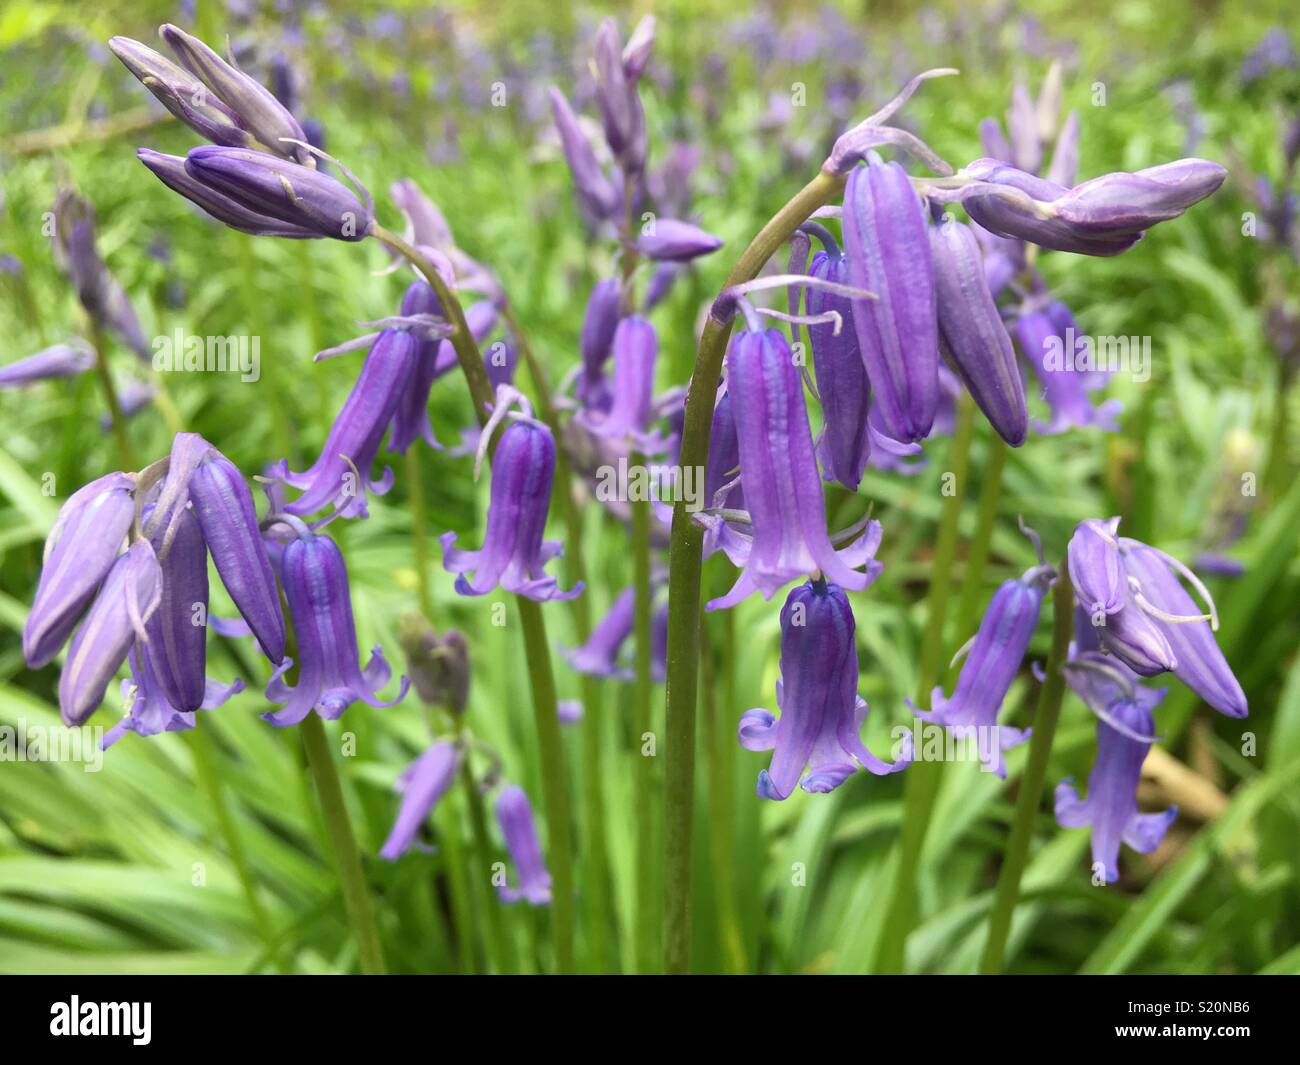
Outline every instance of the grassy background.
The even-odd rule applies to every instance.
[[[1231,166],[1223,191],[1116,260],[1047,255],[1042,269],[1088,333],[1152,336],[1153,378],[1111,386],[1125,406],[1121,433],[1036,437],[1011,457],[985,593],[1032,560],[1014,521],[1022,513],[1057,558],[1078,519],[1122,513],[1125,531],[1189,560],[1240,514],[1242,577],[1211,582],[1225,623],[1219,637],[1251,700],[1245,725],[1216,716],[1177,684],[1157,715],[1167,749],[1227,799],[1212,822],[1186,813],[1150,859],[1124,851],[1122,882],[1107,891],[1089,886],[1086,832],[1060,830],[1044,808],[1008,956],[1014,971],[1300,972],[1298,581],[1300,493],[1295,452],[1276,430],[1292,418],[1295,396],[1279,398],[1279,356],[1263,325],[1267,305],[1298,290],[1295,258],[1241,232],[1254,174],[1281,174],[1283,125],[1300,113],[1300,72],[1283,70],[1242,86],[1239,65],[1285,5],[1130,2],[1110,4],[836,4],[815,16],[773,5],[744,18],[725,3],[660,3],[658,65],[648,102],[654,165],[674,138],[702,147],[693,210],[728,246],[682,280],[657,314],[663,387],[689,377],[696,315],[752,233],[815,170],[837,128],[872,110],[915,70],[952,64],[963,76],[928,84],[906,111],[907,123],[956,166],[979,154],[978,120],[1003,113],[1015,79],[1037,83],[1054,54],[1066,61],[1066,104],[1082,112],[1081,178],[1180,158],[1188,135],[1165,89],[1185,79],[1205,127],[1196,153]],[[99,209],[100,250],[137,305],[147,334],[259,334],[264,372],[256,385],[182,373],[166,382],[185,419],[250,474],[280,455],[301,469],[316,456],[360,358],[311,365],[310,356],[396,306],[406,279],[383,275],[377,247],[252,239],[207,222],[135,161],[136,144],[183,154],[196,138],[170,121],[109,140],[91,140],[80,120],[141,110],[148,97],[102,46],[118,32],[155,44],[154,27],[168,19],[289,52],[305,77],[305,113],[324,122],[328,146],[370,185],[391,228],[400,221],[384,190],[409,175],[444,209],[462,246],[497,270],[554,379],[574,364],[585,293],[611,266],[613,249],[585,233],[550,137],[542,90],[552,80],[578,93],[597,7],[576,15],[560,4],[449,5],[436,14],[415,4],[308,6],[288,16],[268,4],[242,22],[203,2],[194,24],[167,4],[12,2],[0,14],[1,251],[21,260],[22,279],[0,278],[0,363],[83,329],[73,292],[53,263],[40,225],[61,183],[70,182]],[[0,972],[259,972],[269,964],[194,770],[194,736],[126,737],[93,775],[76,764],[0,763]],[[834,793],[763,804],[752,793],[761,758],[736,748],[733,725],[744,708],[774,705],[779,604],[754,601],[709,623],[716,668],[701,711],[718,760],[700,782],[694,967],[856,972],[872,954],[902,782],[857,775]],[[261,723],[260,675],[246,650],[215,641],[209,673],[258,681],[220,711],[201,715],[280,946],[298,971],[345,972],[356,964],[296,736]],[[57,500],[116,465],[92,377],[0,394],[0,723],[55,723],[57,668],[26,672],[18,639]],[[852,521],[869,500],[885,528],[883,579],[855,599],[862,653],[861,691],[874,707],[868,744],[881,751],[912,690],[947,440],[933,441],[928,470],[912,479],[870,471],[856,499],[830,494],[831,511]],[[1011,756],[1009,788],[965,763],[946,773],[919,887],[920,926],[908,946],[912,971],[973,971],[1025,749]],[[434,581],[437,626],[466,630],[476,665],[468,725],[501,753],[506,775],[540,796],[520,634],[489,623],[493,600],[458,599],[439,566]],[[366,521],[332,527],[348,558],[361,647],[380,643],[397,664],[396,618],[415,604],[405,483],[399,480]],[[367,863],[392,968],[409,971],[454,970],[442,852]],[[344,781],[364,851],[373,857],[397,809],[390,784],[431,733],[415,695],[387,712],[355,706],[333,731],[356,734]],[[607,682],[604,789],[618,938],[626,967],[635,887],[630,689]],[[424,458],[430,530],[456,529],[475,545],[487,494],[460,461],[435,453]],[[624,532],[593,506],[585,514],[593,609],[602,610],[631,578]],[[1069,695],[1048,778],[1085,777],[1093,754],[1093,718]],[[501,912],[522,968],[550,967],[545,914],[514,907]],[[472,420],[464,388],[451,376],[435,386],[430,413],[444,443]],[[170,444],[161,418],[146,409],[129,426],[136,453],[152,460]],[[962,537],[970,539],[987,427],[980,425]],[[454,800],[436,816],[436,835],[465,831],[463,805]],[[773,121],[765,113],[799,81],[808,103]],[[68,133],[56,151],[32,151],[22,135],[48,128]],[[549,607],[552,638],[573,645],[568,612]],[[761,18],[787,23],[786,46],[772,55]],[[1008,721],[1023,723],[1028,676],[1008,696]],[[577,735],[567,745],[576,800],[583,768]],[[577,679],[557,661],[561,697],[577,697]],[[127,351],[110,352],[123,380],[135,371]],[[734,938],[716,905],[721,896],[735,905]],[[1258,474],[1260,494],[1242,498],[1241,474]],[[720,587],[731,575],[714,559],[705,581]],[[93,722],[110,725],[120,709],[111,697]],[[495,82],[508,87],[505,108],[487,102]],[[1253,755],[1243,756],[1243,727],[1257,737]],[[718,836],[713,809],[734,810]],[[214,582],[214,611],[231,611]]]

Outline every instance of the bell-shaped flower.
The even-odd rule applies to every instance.
[[[563,93],[553,85],[549,90],[551,109],[563,152],[573,180],[575,189],[588,214],[596,220],[610,218],[617,213],[621,198],[620,193],[606,174],[599,161],[592,146]]]
[[[572,599],[582,592],[581,582],[569,591],[560,590],[556,578],[545,574],[544,566],[563,551],[560,541],[542,540],[549,509],[556,457],[555,442],[548,427],[528,416],[513,421],[501,434],[492,463],[492,478],[483,549],[465,550],[454,547],[457,535],[450,531],[439,537],[444,551],[444,569],[458,575],[455,586],[459,595],[481,596],[498,587],[533,600]],[[483,440],[489,440],[496,421],[504,417],[513,389],[499,389],[493,423],[484,428]]]
[[[169,732],[190,730],[196,726],[196,716],[193,710],[212,710],[222,705],[245,687],[243,680],[238,678],[229,685],[204,678],[203,696],[198,706],[187,712],[178,709],[165,694],[152,664],[148,645],[137,643],[128,654],[131,677],[122,681],[121,694],[128,708],[125,717],[105,733],[101,743],[103,749],[110,747],[129,731],[145,737]]]
[[[58,344],[0,367],[0,388],[14,388],[40,381],[76,376],[93,367],[95,354],[82,344]]]
[[[378,855],[393,862],[414,845],[421,827],[442,797],[453,784],[460,764],[460,748],[453,742],[437,742],[432,745],[402,772],[395,787],[402,797],[398,816]]]
[[[296,638],[300,665],[298,683],[291,688],[282,677],[293,663],[287,658],[274,672],[264,694],[270,702],[284,704],[279,710],[262,716],[279,728],[300,724],[313,709],[321,718],[336,720],[354,702],[359,700],[377,708],[391,707],[405,698],[410,682],[404,675],[397,695],[389,701],[381,700],[376,693],[388,682],[392,672],[379,647],[374,647],[368,665],[361,670],[346,567],[341,551],[330,537],[306,532],[288,542],[281,553],[279,572]]]
[[[798,785],[810,793],[830,792],[861,767],[878,776],[903,770],[911,761],[911,749],[905,746],[894,764],[883,762],[867,749],[860,734],[870,707],[857,695],[858,659],[855,636],[855,620],[844,590],[819,579],[792,589],[781,612],[780,679],[777,686],[778,719],[765,709],[753,709],[742,715],[738,731],[739,743],[749,751],[773,751],[771,765],[759,774],[756,790],[760,797],[784,801]]]
[[[1052,415],[1050,423],[1036,423],[1036,429],[1048,434],[1060,433],[1072,427],[1094,427],[1109,431],[1117,430],[1116,418],[1123,406],[1116,400],[1107,400],[1095,408],[1087,395],[1094,385],[1089,372],[1077,368],[1065,351],[1065,340],[1052,316],[1044,309],[1021,314],[1017,323],[1017,334],[1023,351],[1041,385],[1043,397],[1049,405]]]
[[[604,376],[604,366],[613,350],[613,341],[621,316],[621,298],[619,282],[610,278],[599,281],[593,288],[587,303],[580,338],[580,348],[582,367],[576,390],[577,395],[585,409],[606,410],[609,401],[608,386]]]
[[[1039,618],[1042,601],[1055,571],[1041,564],[1027,571],[1022,577],[1004,582],[994,595],[984,615],[961,668],[953,696],[945,697],[941,685],[932,690],[931,711],[912,710],[920,720],[945,727],[957,740],[975,738],[984,768],[1005,778],[1004,752],[1028,740],[1031,731],[999,725],[997,719],[1008,690],[1021,668]]]
[[[654,376],[659,347],[657,334],[650,322],[639,316],[629,316],[619,320],[612,339],[614,366],[612,383],[609,387],[609,407],[603,411],[581,409],[575,417],[596,435],[625,443],[629,450],[648,450],[653,444],[645,439],[645,432],[651,419],[654,396]]]
[[[883,163],[874,157],[869,165],[853,170],[848,179],[844,200],[843,233],[851,283],[877,296],[854,301],[853,321],[867,374],[876,395],[880,416],[889,436],[904,443],[920,441],[930,433],[938,401],[938,334],[934,270],[926,220],[917,194],[905,170],[896,162]]]
[[[206,545],[198,519],[187,509],[179,512],[173,529],[165,530],[169,540],[164,544],[162,529],[152,538],[161,569],[161,592],[159,605],[145,628],[148,638],[147,652],[153,680],[168,703],[178,712],[191,713],[201,707],[207,695],[206,660],[206,632],[209,588]]]
[[[85,619],[73,637],[59,682],[59,706],[64,723],[70,727],[82,725],[100,705],[109,684],[137,639],[147,643],[146,625],[159,604],[162,576],[153,547],[145,540],[139,540],[117,559],[105,578]]]
[[[822,493],[800,376],[789,346],[780,330],[739,333],[732,341],[727,357],[728,389],[737,432],[742,485],[753,532],[742,551],[728,553],[744,569],[729,593],[707,604],[710,610],[733,606],[756,591],[768,599],[789,582],[818,573],[849,591],[866,588],[884,567],[873,559],[882,535],[879,522],[866,522],[862,537],[838,551],[828,535]]]
[[[722,240],[691,223],[673,219],[659,218],[647,224],[638,237],[636,244],[638,251],[649,259],[662,262],[683,263],[711,253],[724,246]]]
[[[1072,670],[1067,666],[1067,678],[1098,716],[1096,759],[1088,780],[1087,799],[1080,799],[1069,777],[1061,782],[1055,790],[1055,817],[1063,828],[1091,827],[1091,849],[1094,873],[1110,884],[1119,878],[1118,860],[1121,841],[1140,853],[1150,853],[1158,846],[1178,813],[1174,805],[1159,813],[1141,813],[1136,799],[1142,766],[1156,737],[1152,711],[1165,695],[1165,690],[1118,683],[1091,683],[1082,691]]]
[[[545,865],[530,803],[523,789],[515,785],[508,785],[502,789],[495,806],[496,816],[517,875],[517,887],[498,884],[498,894],[502,901],[512,903],[522,899],[535,906],[547,905],[552,901],[551,877]]]

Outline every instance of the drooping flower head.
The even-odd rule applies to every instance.
[[[1070,683],[1098,717],[1096,759],[1089,777],[1086,800],[1080,799],[1069,777],[1055,788],[1055,816],[1063,828],[1092,827],[1091,847],[1094,870],[1109,884],[1118,879],[1118,860],[1121,841],[1140,853],[1149,853],[1157,847],[1178,814],[1174,805],[1159,813],[1140,813],[1137,797],[1141,768],[1156,737],[1153,711],[1165,695],[1166,689],[1153,689],[1131,682],[1120,673],[1106,680],[1103,673],[1112,669],[1102,655],[1084,654],[1065,670]]]
[[[129,731],[145,737],[167,732],[184,731],[197,727],[195,709],[210,710],[221,706],[246,686],[241,678],[227,684],[204,678],[203,696],[198,705],[186,713],[173,704],[165,693],[152,664],[150,646],[137,643],[128,654],[131,676],[121,682],[121,693],[127,708],[124,718],[105,733],[101,743],[102,749],[108,749]]]
[[[498,893],[503,902],[512,903],[522,899],[535,906],[548,905],[551,901],[551,877],[545,865],[530,803],[523,789],[515,785],[507,785],[499,795],[495,806],[496,816],[517,875],[517,886],[498,885]]]
[[[555,442],[548,428],[529,414],[512,421],[501,435],[492,464],[492,481],[483,549],[469,551],[454,547],[458,535],[450,531],[441,536],[446,571],[458,574],[455,587],[459,594],[469,596],[484,595],[498,587],[538,601],[573,598],[583,590],[580,583],[567,592],[559,588],[556,578],[545,574],[544,566],[563,551],[560,541],[542,540],[549,508],[556,456]],[[483,430],[484,447],[513,400],[523,398],[508,387],[499,389],[493,418]]]
[[[761,708],[748,711],[741,717],[737,739],[748,751],[774,751],[770,766],[759,774],[756,791],[760,797],[784,801],[798,784],[809,793],[832,791],[861,767],[878,776],[900,771],[911,762],[910,750],[905,749],[895,763],[885,763],[872,754],[861,741],[861,730],[870,708],[857,694],[858,658],[855,637],[855,620],[845,592],[834,584],[811,580],[791,591],[781,612],[781,678],[776,686],[780,718]]]
[[[882,536],[879,522],[867,522],[860,539],[836,551],[828,534],[822,495],[800,375],[787,341],[777,329],[741,332],[732,341],[727,357],[728,392],[736,425],[744,500],[752,525],[752,534],[731,558],[744,569],[728,594],[707,604],[709,610],[733,606],[757,590],[767,599],[791,581],[819,573],[847,590],[863,590],[884,568],[873,558]]]
[[[407,767],[398,778],[396,789],[402,796],[398,817],[379,853],[387,861],[394,861],[415,845],[420,828],[441,798],[454,783],[460,763],[460,749],[456,743],[437,741]]]
[[[398,694],[388,702],[376,694],[389,681],[391,670],[377,645],[366,668],[361,670],[346,567],[341,551],[330,537],[301,528],[280,553],[279,571],[297,642],[300,670],[297,684],[291,688],[282,677],[293,662],[289,658],[275,670],[265,692],[267,700],[285,705],[263,717],[280,728],[299,724],[313,710],[324,719],[335,720],[354,702],[359,700],[377,708],[390,707],[405,698],[410,679],[403,676]]]
[[[471,674],[468,644],[462,632],[452,629],[439,636],[420,613],[412,613],[403,617],[399,625],[399,640],[406,658],[408,671],[420,699],[428,705],[443,707],[455,714],[463,714],[468,704]]]
[[[40,381],[77,376],[94,366],[94,354],[83,344],[62,342],[0,367],[0,388],[14,388]]]

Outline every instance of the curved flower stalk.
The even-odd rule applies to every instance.
[[[164,732],[187,731],[197,726],[195,710],[217,709],[245,687],[243,680],[238,678],[228,685],[204,678],[203,696],[198,706],[187,712],[180,709],[168,698],[153,667],[147,646],[137,643],[128,654],[131,676],[121,682],[121,695],[128,708],[125,717],[105,733],[100,745],[106,750],[130,731],[144,737],[153,736]]]
[[[869,751],[861,741],[861,730],[870,708],[857,694],[858,658],[855,637],[855,621],[847,596],[840,587],[818,579],[792,589],[781,612],[781,679],[776,686],[780,719],[764,709],[749,710],[739,719],[738,740],[748,751],[774,751],[771,765],[759,774],[756,791],[761,798],[786,800],[797,784],[810,793],[830,792],[861,767],[878,776],[902,771],[912,760],[908,738],[894,763],[885,763]]]
[[[1069,565],[1084,592],[1080,602],[1102,647],[1140,675],[1149,676],[1168,670],[1213,707],[1231,718],[1248,716],[1247,700],[1213,635],[1219,619],[1207,591],[1192,571],[1171,556],[1134,539],[1118,536],[1118,517],[1105,521],[1094,519],[1080,524],[1069,546]],[[1181,578],[1190,582],[1206,602],[1209,611],[1204,613],[1184,587]],[[1115,610],[1106,609],[1118,598],[1115,589],[1116,567],[1123,583],[1123,603]]]
[[[420,829],[442,797],[454,783],[462,759],[459,745],[451,742],[436,742],[405,768],[395,784],[395,790],[402,796],[398,816],[378,855],[386,860],[394,861],[417,844],[417,837]]]
[[[1067,678],[1098,717],[1096,759],[1088,780],[1087,799],[1080,799],[1069,777],[1061,782],[1055,792],[1055,818],[1063,828],[1091,827],[1091,846],[1094,871],[1110,884],[1119,876],[1118,860],[1121,841],[1142,854],[1155,850],[1178,814],[1174,805],[1159,813],[1141,813],[1136,800],[1142,765],[1156,737],[1153,711],[1167,691],[1109,681],[1079,684],[1076,671],[1067,667]],[[1095,660],[1083,655],[1082,663],[1096,669]],[[1101,658],[1101,669],[1109,668]]]
[[[264,719],[281,728],[300,724],[311,711],[328,720],[338,719],[353,702],[363,701],[375,708],[387,708],[403,700],[409,687],[409,678],[402,676],[399,693],[391,700],[381,700],[376,692],[387,684],[392,672],[379,646],[374,647],[366,668],[361,670],[345,561],[335,542],[326,535],[313,534],[305,528],[284,546],[278,568],[297,642],[300,670],[297,686],[290,687],[282,678],[293,662],[287,658],[274,672],[264,694],[269,701],[284,704],[280,710],[262,715]]]
[[[912,710],[922,721],[945,727],[958,739],[975,738],[983,768],[1004,778],[1006,773],[1004,752],[1029,740],[1030,731],[997,724],[997,719],[1009,688],[1019,672],[1039,618],[1043,598],[1055,575],[1052,567],[1040,564],[1027,571],[1022,577],[1004,582],[994,595],[973,639],[952,697],[946,697],[938,686],[931,695],[931,711]]]
[[[563,551],[561,542],[542,540],[549,508],[556,456],[554,439],[546,425],[533,419],[530,411],[512,422],[501,435],[492,464],[492,482],[483,549],[471,552],[454,547],[457,535],[450,531],[439,537],[444,551],[444,569],[458,575],[455,586],[459,595],[482,596],[498,586],[532,600],[571,599],[582,592],[581,583],[568,591],[560,590],[556,578],[544,574],[544,566]],[[499,391],[493,419],[483,430],[483,441],[489,440],[496,422],[505,417],[508,405],[520,395],[505,387]]]
[[[729,593],[707,604],[710,610],[733,606],[757,590],[767,599],[793,580],[819,573],[848,590],[863,590],[884,568],[873,558],[882,536],[879,522],[869,521],[862,536],[846,548],[834,549],[827,530],[821,488],[799,373],[787,342],[779,331],[771,329],[760,332],[743,332],[734,338],[728,357],[728,387],[737,431],[741,477],[753,532],[733,559],[744,569]]]
[[[545,865],[530,803],[523,789],[515,785],[507,785],[499,794],[495,808],[496,816],[517,874],[517,887],[511,887],[507,884],[498,884],[498,894],[503,902],[511,903],[523,900],[534,906],[550,905],[552,898],[552,883],[550,874]]]

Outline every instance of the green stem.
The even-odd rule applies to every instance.
[[[516,597],[526,648],[541,763],[542,787],[549,832],[549,864],[553,879],[553,912],[556,962],[559,973],[568,974],[574,972],[574,887],[569,804],[562,742],[548,640],[539,604],[523,597]]]
[[[487,819],[482,796],[475,781],[468,751],[462,762],[461,780],[468,807],[476,857],[478,864],[471,882],[482,885],[479,896],[486,901],[484,908],[487,917],[488,947],[492,963],[499,974],[508,974],[516,971],[517,963],[503,927],[501,907],[493,889],[488,871],[495,855],[487,828]]]
[[[1002,971],[1004,954],[1046,778],[1051,746],[1058,723],[1065,683],[1063,667],[1067,659],[1073,619],[1073,594],[1066,563],[1061,563],[1054,596],[1053,637],[1046,669],[1046,679],[1041,688],[1033,722],[1033,731],[1026,767],[1020,782],[1014,818],[996,888],[988,935],[980,966],[981,974],[996,974]]]
[[[290,971],[268,916],[260,900],[254,878],[217,769],[211,740],[205,728],[197,728],[186,733],[197,774],[208,796],[215,815],[216,822],[248,904],[249,910],[269,958],[279,973],[286,974]]]
[[[433,620],[433,603],[429,575],[429,554],[427,528],[424,513],[425,506],[424,489],[418,443],[408,448],[406,458],[413,564],[416,572],[417,596],[420,609],[426,620]]]
[[[636,759],[636,896],[634,941],[637,973],[647,974],[657,972],[659,965],[658,927],[655,886],[655,811],[653,797],[656,792],[656,758],[645,754],[644,745],[654,733],[651,669],[652,649],[650,529],[651,515],[650,504],[647,500],[631,503],[631,545],[633,560],[635,667],[634,673],[633,714],[636,730],[634,745]],[[634,451],[629,457],[630,469],[644,464],[644,455]]]
[[[94,351],[96,373],[110,419],[111,430],[118,453],[118,458],[123,470],[135,470],[135,462],[132,448],[126,430],[125,420],[105,353],[103,332],[92,319],[90,327],[90,341]]]
[[[982,597],[983,578],[990,552],[992,538],[1001,499],[1003,475],[1009,448],[997,434],[990,434],[989,450],[982,473],[983,482],[979,499],[976,532],[971,542],[964,573],[963,586],[957,614],[957,634],[961,638],[972,631],[976,614]]]
[[[359,850],[345,803],[337,769],[321,719],[314,713],[309,713],[300,726],[303,744],[338,868],[345,906],[357,943],[361,969],[365,974],[381,974],[386,970],[371,899],[362,868]]]
[[[453,926],[453,932],[457,962],[461,973],[472,974],[478,971],[475,956],[474,930],[476,926],[468,876],[467,860],[461,838],[459,813],[453,795],[449,795],[439,811],[441,824],[439,837],[444,846]]]
[[[892,889],[872,969],[878,973],[903,972],[905,960],[905,946],[915,918],[914,900],[919,863],[941,778],[942,761],[925,760],[914,762],[907,772],[903,796],[903,814]],[[954,493],[946,497],[937,536],[928,603],[928,614],[920,655],[916,705],[927,712],[931,707],[932,689],[939,680],[942,663],[943,641],[960,513],[968,468],[974,405],[968,394],[963,394],[958,407],[958,416],[949,463]]]
[[[665,912],[665,969],[672,974],[688,972],[690,949],[691,850],[698,664],[698,640],[701,606],[702,531],[692,520],[683,501],[678,501],[673,512],[669,572],[669,623],[667,659],[665,821],[666,851]],[[707,461],[713,405],[732,320],[723,321],[711,314],[701,335],[686,404],[679,464],[683,469],[692,468],[702,472]],[[727,279],[727,287],[752,279],[801,222],[843,190],[844,178],[821,172],[766,224],[738,260]]]

